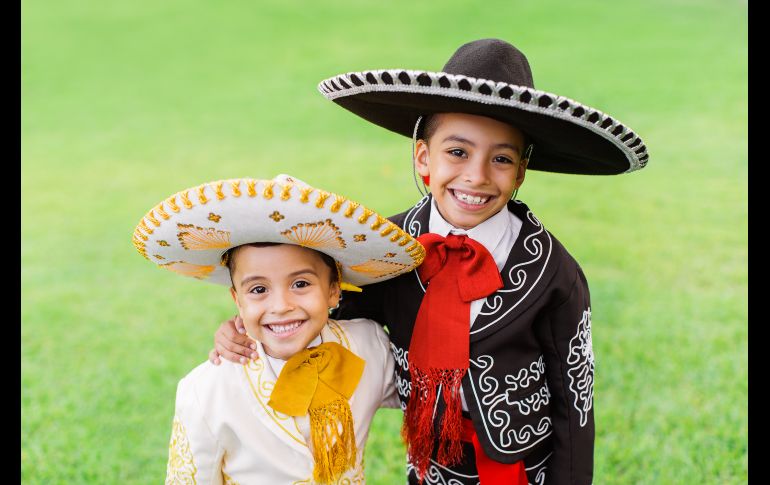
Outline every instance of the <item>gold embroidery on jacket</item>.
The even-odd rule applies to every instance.
[[[175,484],[196,484],[196,480],[195,476],[197,471],[184,426],[179,418],[175,415],[173,423],[173,429],[171,439],[169,445],[169,457],[167,468],[166,485]]]

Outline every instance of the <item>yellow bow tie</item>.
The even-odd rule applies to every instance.
[[[364,369],[365,361],[338,343],[328,342],[299,352],[287,360],[277,380],[268,403],[276,411],[293,416],[310,415],[312,449],[315,462],[314,478],[317,482],[326,483],[337,481],[347,469],[355,466],[357,452],[351,411],[347,400],[351,397],[359,382]]]

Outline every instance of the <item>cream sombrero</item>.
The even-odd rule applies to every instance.
[[[621,121],[599,110],[564,96],[535,89],[529,62],[522,52],[507,42],[497,39],[481,39],[461,45],[439,72],[407,69],[383,69],[344,73],[321,81],[317,87],[325,97],[368,121],[411,138],[419,117],[436,113],[455,112],[486,116],[517,126],[529,136],[535,147],[528,164],[529,169],[563,173],[606,175],[632,172],[645,167],[649,158],[646,146],[639,135]]]
[[[231,285],[229,272],[222,260],[223,253],[234,247],[251,242],[271,242],[301,245],[327,254],[337,261],[343,283],[359,286],[382,281],[412,270],[422,262],[425,252],[421,244],[384,217],[356,202],[339,195],[312,187],[290,176],[281,175],[269,180],[248,178],[214,181],[178,192],[160,202],[141,219],[133,234],[134,247],[147,259],[164,268],[183,275],[223,285]]]

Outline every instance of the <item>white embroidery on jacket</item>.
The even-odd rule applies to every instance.
[[[551,452],[540,462],[537,464],[524,469],[528,472],[532,470],[537,469],[535,480],[534,484],[530,483],[529,485],[543,485],[545,482],[545,472],[547,468],[545,464],[554,452]]]
[[[538,359],[514,374],[506,374],[503,378],[505,389],[496,378],[488,374],[494,365],[494,358],[489,355],[482,355],[470,361],[471,366],[468,370],[472,390],[478,406],[486,434],[493,445],[500,452],[510,454],[520,452],[533,446],[551,434],[551,420],[549,416],[542,417],[536,427],[527,424],[518,429],[512,428],[512,415],[517,412],[522,415],[529,415],[532,411],[536,412],[549,403],[551,394],[544,378],[541,387],[523,398],[519,397],[521,389],[525,389],[544,376],[545,368],[542,354]],[[474,367],[481,370],[478,380],[479,391],[483,394],[481,401],[477,392],[472,369]],[[493,438],[492,431],[497,432],[497,436]],[[518,447],[515,449],[506,449],[514,446]]]
[[[540,280],[548,264],[553,246],[550,235],[531,211],[527,211],[527,219],[540,230],[524,238],[523,247],[533,258],[515,265],[509,270],[507,276],[512,287],[501,289],[487,298],[479,315],[492,316],[500,313],[494,320],[484,325],[474,326],[470,333],[475,334],[498,322],[515,308],[525,299]],[[535,264],[541,260],[545,256],[540,272],[534,280],[527,284],[527,274],[523,267]],[[515,302],[504,305],[502,293],[513,293],[525,290]],[[547,255],[544,247],[547,243]],[[521,204],[519,200],[514,203]],[[502,308],[506,310],[501,312]]]
[[[479,485],[478,475],[468,475],[459,473],[439,464],[431,459],[431,463],[425,476],[423,483],[429,485]],[[413,472],[416,473],[411,463],[407,463],[407,476]],[[448,475],[446,478],[444,474]]]
[[[426,207],[430,207],[429,201],[431,196],[427,195],[408,211],[405,217],[403,229],[415,238],[422,234],[422,227],[421,222],[417,218],[419,212]],[[427,290],[420,279],[418,272],[413,270],[416,280],[424,293]]]
[[[574,398],[574,406],[580,414],[580,427],[586,426],[588,414],[592,407],[594,371],[594,356],[592,347],[591,324],[591,311],[589,307],[583,314],[575,336],[570,341],[567,363],[570,367],[567,372],[570,380],[569,388]]]
[[[406,409],[406,399],[411,395],[411,383],[407,378],[402,378],[398,368],[403,369],[404,375],[408,374],[409,367],[408,358],[408,350],[402,349],[394,344],[393,342],[390,342],[391,351],[394,357],[394,359],[399,368],[394,367],[395,385],[399,397],[400,405],[403,411]]]

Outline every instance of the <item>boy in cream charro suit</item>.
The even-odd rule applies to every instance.
[[[340,288],[356,291],[357,287],[397,276],[418,266],[425,252],[420,244],[382,217],[355,202],[308,186],[288,176],[269,180],[239,179],[209,183],[177,193],[160,203],[144,217],[134,232],[134,244],[142,255],[161,266],[183,275],[228,286],[249,335],[260,342],[256,349],[260,358],[245,364],[228,363],[219,367],[205,361],[179,381],[169,453],[166,483],[310,484],[315,483],[364,483],[363,453],[372,417],[379,407],[399,407],[393,381],[394,367],[387,336],[378,324],[365,318],[340,322],[329,319],[329,312],[339,304]]]

